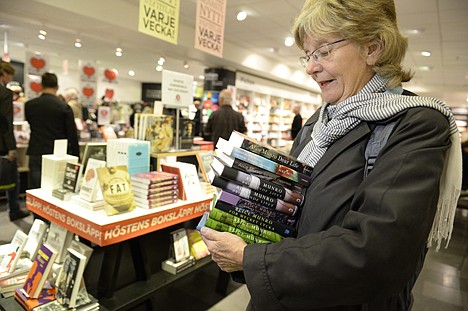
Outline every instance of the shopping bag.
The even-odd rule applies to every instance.
[[[16,160],[11,161],[4,157],[0,157],[0,190],[10,190],[17,186],[16,185],[17,180],[16,175],[17,165]]]

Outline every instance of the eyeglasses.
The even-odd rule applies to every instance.
[[[348,39],[341,39],[336,41],[335,41],[321,46],[315,50],[309,53],[305,56],[299,57],[300,62],[302,66],[306,68],[307,67],[311,57],[315,60],[313,61],[319,62],[323,59],[327,58],[331,53],[333,50],[330,49],[330,46],[344,41]]]

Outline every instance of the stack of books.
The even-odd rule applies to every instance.
[[[302,192],[309,185],[312,167],[285,153],[279,151],[268,145],[255,140],[239,132],[233,131],[228,142],[220,137],[217,144],[216,155],[211,165],[213,170],[208,174],[211,184],[223,190],[210,212],[205,215],[200,223],[215,230],[230,232],[239,236],[249,243],[266,243],[277,242],[284,238],[295,236],[295,226],[304,198]]]
[[[131,175],[130,178],[135,201],[137,207],[148,209],[151,209],[177,202],[178,200],[178,175],[165,172],[152,171],[150,172]]]

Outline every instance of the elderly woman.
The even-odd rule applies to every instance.
[[[436,242],[439,246],[441,239],[449,237],[460,184],[460,148],[459,135],[450,110],[440,100],[418,96],[402,89],[400,84],[410,80],[411,74],[400,67],[407,47],[407,40],[398,32],[394,2],[390,0],[308,0],[293,27],[296,42],[306,54],[300,60],[306,71],[320,86],[325,104],[306,123],[294,142],[292,154],[314,167],[310,185],[305,192],[306,198],[297,227],[297,237],[270,244],[246,244],[238,237],[228,233],[221,233],[205,227],[200,230],[214,260],[222,270],[242,275],[251,295],[250,310],[411,310],[411,291],[423,264],[428,242]],[[394,122],[390,137],[382,148],[373,168],[366,177],[364,171],[366,163],[365,150],[374,127]]]

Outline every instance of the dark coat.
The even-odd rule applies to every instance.
[[[232,131],[235,130],[244,134],[247,130],[243,115],[239,112],[233,110],[231,106],[227,105],[222,106],[216,111],[211,114],[207,123],[204,130],[206,135],[211,135],[211,139],[216,147],[217,140],[221,137],[228,140]]]
[[[14,134],[13,121],[13,93],[11,90],[0,84],[0,155],[6,155],[9,150],[16,150],[16,142]]]
[[[392,134],[380,154],[373,169],[367,177],[363,179],[365,160],[364,151],[371,132],[369,123],[363,122],[329,147],[314,169],[299,224],[297,239],[289,238],[274,244],[260,244],[248,245],[245,249],[243,260],[244,274],[251,296],[250,310],[342,310],[371,310],[375,311],[404,310],[401,300],[408,301],[408,296],[422,266],[426,250],[426,240],[432,224],[438,199],[439,181],[447,150],[450,146],[448,121],[442,114],[430,108],[411,108],[391,118],[398,121]],[[292,154],[297,156],[310,138],[310,134],[318,117],[318,111],[306,123],[295,142]],[[302,131],[307,131],[304,142],[298,144]]]
[[[54,140],[59,139],[68,139],[68,149],[67,153],[71,155],[79,156],[79,148],[77,130],[74,120],[73,112],[69,105],[55,96],[50,94],[42,94],[41,96],[33,99],[25,103],[25,116],[30,125],[31,133],[29,145],[27,153],[29,155],[38,156],[46,154],[52,154],[54,147]]]

